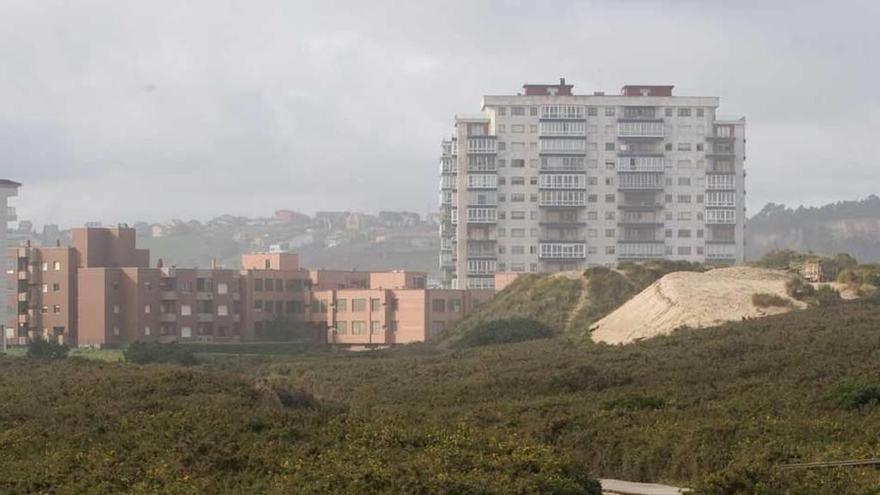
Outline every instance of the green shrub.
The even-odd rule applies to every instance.
[[[465,348],[497,344],[512,343],[553,337],[554,331],[546,325],[533,319],[525,318],[511,318],[501,320],[489,321],[478,326],[463,336],[455,343],[454,348]]]
[[[47,360],[57,360],[64,359],[68,356],[69,350],[69,346],[46,340],[38,338],[31,341],[28,345],[26,356],[29,358]]]
[[[601,408],[605,410],[630,411],[653,410],[661,409],[666,406],[666,400],[660,397],[646,396],[635,396],[625,397],[606,401],[601,404]]]
[[[790,300],[774,294],[766,293],[755,293],[752,297],[752,302],[757,308],[780,307],[790,307],[792,304]]]
[[[828,285],[821,285],[816,292],[815,297],[815,302],[820,306],[831,306],[839,304],[842,300],[841,296],[838,290],[835,289]]]
[[[177,364],[187,366],[198,364],[194,353],[189,349],[176,343],[165,344],[153,342],[134,342],[127,347],[123,352],[123,356],[127,362],[139,364],[149,364],[154,363]]]
[[[800,277],[795,277],[786,282],[786,291],[789,296],[797,300],[802,301],[811,297],[815,296],[816,291],[812,285],[805,282]]]
[[[834,392],[832,396],[833,401],[839,406],[845,409],[858,409],[880,405],[880,384],[874,383],[847,383],[839,386]]]

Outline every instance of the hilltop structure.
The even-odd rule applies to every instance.
[[[136,230],[122,226],[115,228],[74,228],[72,246],[37,247],[27,246],[7,249],[12,268],[8,273],[10,287],[16,287],[8,302],[17,311],[5,320],[9,326],[8,344],[24,344],[36,338],[46,338],[76,346],[120,346],[134,341],[231,342],[278,339],[279,333],[297,332],[300,338],[347,347],[380,347],[422,341],[445,330],[449,324],[494,295],[494,291],[441,290],[427,289],[427,273],[402,271],[383,272],[310,270],[300,268],[298,256],[292,253],[263,253],[242,255],[242,270],[213,267],[205,269],[164,266],[161,260],[151,268],[149,251],[135,247]]]
[[[745,189],[745,118],[717,116],[719,97],[673,96],[673,86],[625,85],[619,95],[576,95],[563,78],[558,84],[524,84],[522,94],[484,96],[479,114],[456,116],[453,137],[442,142],[441,171],[441,268],[447,286],[461,288],[494,288],[494,272],[558,272],[630,260],[667,259],[732,264],[744,261]]]

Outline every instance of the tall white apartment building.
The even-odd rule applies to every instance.
[[[559,84],[542,85],[526,84],[519,95],[484,96],[480,114],[456,115],[453,137],[442,142],[441,171],[441,265],[447,285],[459,288],[493,288],[495,272],[552,272],[659,258],[726,264],[742,263],[744,255],[745,204],[744,200],[745,118],[717,116],[719,97],[672,96],[673,86],[624,86],[620,94],[575,95],[563,78]]]
[[[16,220],[16,210],[8,204],[8,198],[17,196],[19,188],[22,184],[6,179],[0,179],[0,251],[3,257],[3,276],[9,276],[9,269],[6,265],[8,259],[7,255],[8,249],[8,232],[7,234],[8,223]],[[8,307],[12,302],[11,298],[13,297],[8,288],[10,285],[5,279],[0,286],[0,329],[3,329],[0,333],[4,342],[8,332],[3,328],[7,318]],[[12,273],[17,273],[17,271],[12,271]]]

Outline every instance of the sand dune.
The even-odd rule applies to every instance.
[[[591,336],[594,341],[612,344],[624,344],[669,333],[682,326],[697,328],[713,326],[726,322],[783,313],[795,308],[804,308],[805,304],[787,297],[785,283],[791,278],[790,274],[780,271],[749,267],[732,267],[711,270],[703,273],[691,272],[677,272],[666,275],[594,325]],[[788,308],[777,307],[759,308],[752,303],[752,296],[757,293],[771,293],[791,300],[792,306]]]

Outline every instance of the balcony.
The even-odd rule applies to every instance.
[[[631,138],[648,138],[653,139],[665,137],[664,126],[663,121],[632,121],[628,122],[618,122],[618,138],[622,139]]]
[[[659,174],[653,173],[625,173],[619,174],[618,181],[618,190],[660,190],[664,189],[663,177]]]
[[[736,209],[712,209],[706,211],[706,224],[711,225],[731,225],[736,224]]]
[[[199,313],[197,316],[197,321],[200,322],[213,322],[214,320],[214,315],[211,313]]]
[[[498,210],[494,208],[468,208],[467,215],[468,215],[467,219],[468,223],[498,223]]]
[[[586,206],[586,191],[564,190],[541,190],[539,198],[539,206],[547,208],[578,208]]]
[[[663,243],[633,243],[621,240],[618,244],[618,259],[625,260],[636,260],[657,259],[665,257],[665,248]]]
[[[21,303],[22,302],[26,303],[29,299],[29,293],[27,292],[20,292],[17,297],[17,301]]]
[[[482,136],[480,137],[471,137],[467,139],[467,150],[468,154],[496,154],[496,140],[495,136]]]
[[[162,313],[159,317],[159,321],[165,323],[173,323],[177,321],[177,314],[173,313]]]
[[[651,211],[663,209],[664,205],[660,203],[654,202],[624,202],[618,204],[619,209],[627,211]]]
[[[738,246],[734,245],[718,245],[710,244],[706,246],[706,257],[708,260],[719,261],[736,261],[737,253]]]
[[[582,155],[586,154],[586,140],[583,138],[544,138],[539,141],[541,154],[560,155],[565,155],[569,154]]]
[[[17,212],[15,208],[16,207],[7,207],[6,218],[7,221],[17,221]]]
[[[177,300],[178,296],[177,292],[175,291],[165,290],[161,290],[159,294],[160,298],[160,300],[165,301],[172,301]]]
[[[211,300],[214,298],[214,294],[211,292],[200,291],[196,293],[196,299],[199,300]]]
[[[28,280],[28,272],[25,270],[19,270],[18,273],[17,279],[20,281],[24,281]]]
[[[539,243],[539,259],[586,259],[586,245],[582,243],[554,242],[556,243]]]
[[[586,226],[586,221],[577,219],[548,218],[544,218],[539,221],[539,225],[543,227],[572,228],[578,228]]]
[[[736,189],[736,183],[735,176],[727,174],[723,175],[709,175],[707,178],[707,185],[706,189],[711,191],[716,190],[728,190],[732,191]]]
[[[661,156],[633,156],[631,157],[621,157],[617,159],[617,170],[622,173],[631,172],[640,172],[663,173],[665,168],[664,158]]]

